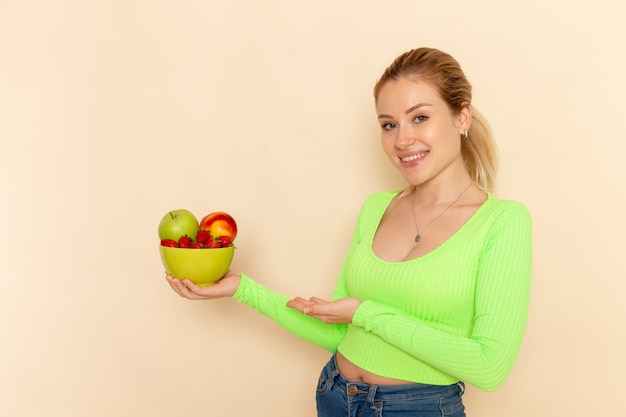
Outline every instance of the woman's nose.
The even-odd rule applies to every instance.
[[[412,145],[416,140],[413,129],[409,126],[404,125],[400,125],[397,130],[396,139],[396,147],[400,149],[406,148],[408,146]]]

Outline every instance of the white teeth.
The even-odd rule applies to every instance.
[[[416,154],[408,157],[402,158],[401,157],[402,162],[408,162],[423,158],[426,154],[426,152],[421,152],[423,153]]]

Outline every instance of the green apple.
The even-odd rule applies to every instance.
[[[170,239],[176,241],[181,237],[186,235],[194,240],[199,229],[199,223],[196,217],[189,210],[183,209],[177,209],[169,212],[164,216],[160,222],[158,229],[158,233],[159,239]]]

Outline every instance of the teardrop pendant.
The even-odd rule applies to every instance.
[[[418,233],[415,238],[415,241],[416,243],[420,241],[421,239],[421,237],[419,233]]]

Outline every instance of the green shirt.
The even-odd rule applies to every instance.
[[[362,301],[350,324],[327,324],[285,306],[290,297],[271,291],[242,274],[242,281],[234,297],[271,318],[291,332],[332,352],[339,351],[349,360],[367,371],[387,377],[437,385],[447,385],[463,380],[487,392],[496,389],[510,372],[520,348],[526,324],[531,281],[531,220],[527,210],[521,203],[498,199],[489,194],[487,200],[455,234],[433,251],[416,259],[400,262],[388,262],[380,259],[372,252],[372,242],[383,214],[396,193],[380,192],[370,196],[362,207],[348,253],[336,285],[332,299],[355,297]]]

